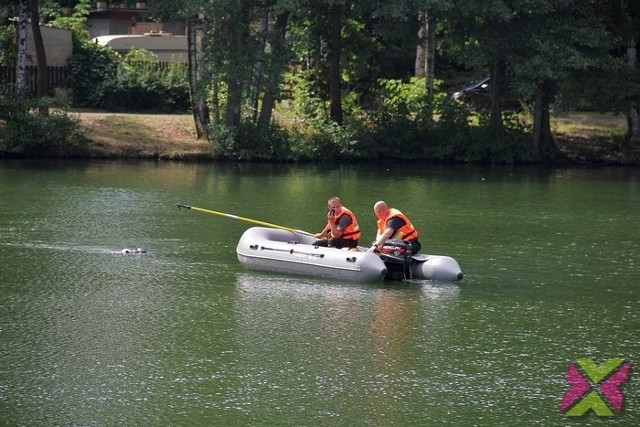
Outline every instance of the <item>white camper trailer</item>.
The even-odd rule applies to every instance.
[[[187,63],[187,36],[178,36],[162,32],[153,32],[142,35],[107,35],[95,37],[93,41],[101,45],[109,47],[124,56],[130,49],[144,49],[152,52],[157,55],[159,62],[174,62]]]

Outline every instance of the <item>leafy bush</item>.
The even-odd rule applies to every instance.
[[[487,110],[471,114],[462,104],[447,103],[441,112],[440,119],[436,124],[433,135],[438,142],[432,147],[432,151],[425,153],[425,157],[434,157],[446,160],[469,162],[509,163],[530,161],[531,157],[530,128],[514,113],[503,113],[503,125],[497,129],[492,126]]]
[[[426,137],[433,124],[433,119],[427,104],[426,89],[419,79],[412,79],[406,82],[399,80],[380,80],[372,108],[361,116],[360,129],[357,140],[361,142],[356,146],[360,152],[358,157],[374,159],[379,158],[399,160],[410,160],[422,158]]]
[[[293,158],[297,160],[310,161],[324,161],[347,160],[360,158],[363,152],[358,145],[357,131],[357,127],[346,123],[342,127],[334,123],[328,122],[322,126],[318,126],[308,133],[299,135],[293,138],[292,148]]]
[[[31,113],[37,111],[40,103],[47,103],[52,100],[30,101],[26,104],[19,104],[11,91],[4,91],[0,96],[0,155],[27,155],[50,156],[68,154],[72,153],[81,147],[83,140],[80,133],[80,128],[78,119],[63,111],[55,111],[47,117]]]
[[[211,125],[208,132],[209,139],[214,147],[213,152],[215,157],[233,160],[293,160],[289,135],[277,125],[273,125],[266,129],[260,128],[249,122],[244,122],[235,129],[231,129],[223,125]]]
[[[170,113],[187,111],[190,105],[186,68],[183,64],[175,63],[165,68],[160,67],[154,54],[143,49],[132,49],[121,61],[119,55],[109,48],[102,47],[92,43],[87,43],[73,55],[69,62],[69,79],[74,95],[74,105],[80,107],[98,108],[113,111],[128,111]]]
[[[384,159],[394,161],[487,162],[508,163],[530,161],[531,131],[516,113],[504,113],[501,127],[494,129],[487,111],[471,111],[462,103],[446,102],[446,93],[440,92],[436,95],[433,106],[429,105],[423,80],[381,80],[375,95],[368,104],[369,108],[365,110],[352,100],[350,92],[345,92],[350,111],[341,127],[328,119],[323,102],[314,92],[313,86],[301,78],[300,85],[292,91],[299,103],[292,107],[292,114],[303,120],[289,120],[292,124],[282,141],[288,141],[290,151],[273,149],[279,144],[270,139],[272,135],[258,135],[255,127],[245,126],[236,132],[225,131],[215,134],[214,138],[218,143],[218,153],[223,157],[231,159],[283,159],[299,161],[344,161]],[[290,117],[286,111],[281,117]]]
[[[73,104],[78,107],[85,107],[100,108],[108,89],[109,82],[113,80],[118,68],[118,56],[116,52],[101,46],[95,43],[87,42],[78,47],[68,61],[68,83],[73,93]]]

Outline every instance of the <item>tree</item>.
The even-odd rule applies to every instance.
[[[70,30],[72,32],[72,36],[74,47],[79,47],[81,44],[89,41],[90,35],[87,25],[87,19],[91,5],[91,0],[79,0],[73,7],[71,14],[68,14],[68,8],[62,8],[67,9],[66,13],[61,13],[56,10],[50,12],[52,18],[50,22],[53,26]]]
[[[37,86],[36,98],[41,99],[47,95],[48,89],[48,75],[46,55],[40,27],[39,0],[29,0],[29,4],[31,15],[31,26],[35,49],[37,66]],[[49,114],[48,108],[45,103],[41,102],[38,105],[38,110],[40,115],[45,116]]]
[[[183,20],[186,24],[187,29],[188,59],[188,76],[191,107],[197,138],[204,138],[207,134],[207,129],[210,121],[209,110],[206,100],[206,96],[209,85],[205,71],[207,67],[206,50],[203,45],[207,28],[207,16],[204,10],[204,5],[198,0],[157,0],[149,4],[150,10],[156,15],[165,20]]]
[[[329,24],[330,30],[328,54],[329,56],[329,70],[328,74],[330,101],[330,116],[333,121],[338,124],[342,124],[343,120],[341,81],[341,65],[342,35],[343,5],[337,1],[330,4],[330,17]]]
[[[510,22],[516,36],[512,48],[506,49],[509,54],[508,64],[522,92],[526,93],[528,89],[535,94],[534,103],[533,154],[536,161],[555,161],[564,158],[554,141],[550,126],[550,105],[557,93],[559,84],[577,73],[598,67],[602,59],[607,57],[611,39],[600,21],[596,17],[591,3],[580,0],[535,0],[519,10],[513,10],[515,16]]]
[[[622,102],[626,103],[622,110],[626,111],[628,130],[625,138],[627,149],[640,145],[640,73],[638,61],[638,45],[640,41],[640,5],[637,1],[625,0],[613,2],[599,0],[596,4],[596,12],[606,25],[608,30],[613,36],[615,40],[620,40],[618,48],[611,51],[615,54],[622,55],[625,61],[625,66],[621,73],[617,74],[619,81],[624,82],[624,90],[619,95]]]
[[[512,47],[510,43],[514,36],[513,31],[522,31],[516,28],[514,21],[518,12],[503,0],[472,0],[468,1],[460,0],[453,0],[453,5],[448,10],[447,20],[451,26],[449,33],[454,45],[460,46],[459,53],[465,65],[470,68],[482,68],[491,75],[490,125],[495,132],[502,132],[502,107],[503,91],[508,75],[506,64]]]
[[[19,104],[23,103],[27,94],[27,77],[26,73],[27,61],[28,14],[29,10],[27,0],[21,0],[19,4],[19,9],[17,29],[17,43],[18,49],[16,65],[16,97],[19,101]]]
[[[418,20],[420,24],[418,35],[418,45],[416,50],[415,71],[415,77],[425,77],[425,87],[427,92],[429,109],[428,115],[431,119],[433,110],[435,90],[434,86],[436,65],[436,25],[438,16],[444,16],[449,10],[451,6],[451,0],[424,0],[418,3]]]
[[[555,161],[564,157],[556,145],[550,127],[550,106],[558,92],[559,85],[577,73],[597,67],[608,54],[611,39],[601,22],[595,16],[592,3],[581,0],[531,0],[524,2],[510,2],[502,0],[456,0],[455,16],[449,15],[449,19],[455,24],[454,31],[465,36],[468,45],[473,46],[476,55],[471,56],[473,65],[487,65],[492,75],[492,102],[491,114],[493,126],[497,128],[500,122],[498,103],[502,86],[507,80],[512,89],[532,100],[534,121],[532,138],[533,158],[538,161]]]
[[[329,118],[337,124],[341,124],[343,120],[342,99],[342,72],[341,63],[343,52],[343,42],[342,37],[343,23],[347,18],[345,13],[350,7],[343,7],[344,0],[327,0],[315,1],[306,1],[295,16],[295,31],[298,37],[299,56],[302,58],[312,92],[316,93],[320,99],[329,103]]]
[[[637,93],[629,93],[629,103],[627,115],[628,130],[625,139],[626,142],[629,147],[640,146],[640,131],[639,96]],[[626,55],[628,66],[632,73],[637,72],[638,63],[637,58],[637,44],[630,39],[629,44],[626,50]]]
[[[16,98],[21,105],[26,99],[28,86],[27,77],[27,55],[28,21],[31,17],[31,28],[35,49],[38,75],[37,82],[37,89],[36,98],[42,98],[46,96],[48,88],[48,74],[45,50],[40,29],[39,6],[39,0],[20,0],[18,7],[17,42],[18,50],[16,65]],[[39,103],[38,108],[39,114],[44,116],[48,115],[48,109],[44,103]]]
[[[290,11],[282,8],[276,15],[274,24],[270,30],[267,39],[272,54],[268,57],[265,70],[270,78],[266,79],[264,93],[258,123],[259,127],[263,129],[270,124],[276,100],[280,94],[280,85],[284,71],[288,63],[289,53],[286,48],[286,32]]]
[[[186,19],[187,27],[188,55],[188,74],[190,93],[191,106],[196,132],[197,139],[204,138],[207,134],[207,127],[209,123],[209,110],[206,101],[206,85],[204,77],[205,61],[205,53],[201,47],[202,37],[198,37],[198,27],[205,27],[206,17],[203,13],[202,20],[193,15]]]

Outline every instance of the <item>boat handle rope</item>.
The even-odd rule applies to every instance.
[[[324,257],[324,254],[319,254],[306,252],[298,251],[294,251],[294,249],[287,249],[273,248],[264,246],[260,246],[261,251],[262,250],[269,250],[283,252],[287,252],[291,254],[295,254],[294,253],[306,255],[322,258]],[[249,247],[253,248],[257,249],[257,245],[252,245]]]

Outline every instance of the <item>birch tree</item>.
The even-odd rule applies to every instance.
[[[31,26],[36,56],[37,72],[36,98],[41,99],[47,95],[48,91],[48,74],[46,53],[40,27],[39,0],[29,0],[29,4],[31,20]],[[47,105],[43,102],[38,102],[38,111],[40,115],[47,116],[49,112]]]
[[[27,73],[27,49],[28,27],[28,20],[29,8],[27,0],[21,0],[19,4],[18,20],[17,25],[17,50],[16,73],[16,97],[20,104],[24,102],[26,97],[28,88]]]

